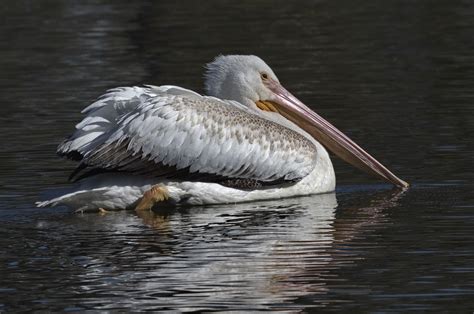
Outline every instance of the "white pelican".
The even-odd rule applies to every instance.
[[[282,86],[273,71],[263,60],[255,56],[231,55],[218,57],[206,67],[205,88],[209,96],[204,96],[190,90],[175,86],[120,87],[111,90],[82,111],[87,115],[76,127],[76,131],[58,147],[58,154],[81,162],[71,177],[79,180],[79,187],[73,192],[36,205],[43,206],[62,204],[82,210],[134,208],[138,210],[149,209],[162,200],[174,204],[211,204],[243,202],[329,192],[335,190],[335,176],[332,164],[325,147],[347,162],[403,189],[409,185],[396,176],[336,128],[306,106]]]

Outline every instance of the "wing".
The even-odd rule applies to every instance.
[[[210,177],[221,180],[236,179],[247,179],[263,182],[297,181],[310,173],[316,161],[316,149],[310,141],[298,133],[285,127],[254,114],[239,103],[203,96],[181,88],[165,86],[142,88],[137,87],[112,90],[86,109],[85,113],[89,114],[77,127],[77,131],[59,147],[59,154],[83,158],[79,169],[90,167],[102,170],[122,171],[171,178],[183,178],[187,180],[208,181]]]
[[[162,94],[171,95],[185,95],[188,97],[200,97],[200,95],[192,91],[175,86],[167,85],[158,87],[149,85],[146,87],[120,87],[109,90],[96,101],[81,111],[87,115],[81,122],[76,125],[76,131],[59,145],[57,151],[58,154],[74,160],[82,160],[84,154],[104,141],[104,135],[113,129],[117,127],[117,122],[125,115],[136,109],[139,105],[152,98]]]

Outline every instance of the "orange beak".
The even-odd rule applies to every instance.
[[[400,188],[407,188],[409,184],[396,176],[389,170],[363,149],[326,120],[314,112],[300,101],[277,82],[273,80],[269,80],[264,83],[274,94],[273,98],[266,101],[260,101],[256,103],[262,110],[277,111],[288,119],[296,124],[310,134],[329,150],[348,163],[366,172],[393,184]]]

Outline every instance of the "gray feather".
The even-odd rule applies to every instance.
[[[58,153],[62,155],[81,154],[83,166],[112,170],[151,174],[155,176],[169,176],[196,173],[192,176],[197,180],[210,175],[228,179],[247,179],[262,182],[299,180],[311,172],[316,162],[316,148],[307,138],[295,131],[259,116],[258,112],[253,113],[238,103],[200,95],[188,90],[173,86],[165,86],[159,87],[149,86],[144,88],[136,87],[113,89],[83,111],[88,115],[77,126],[77,131],[58,147]]]

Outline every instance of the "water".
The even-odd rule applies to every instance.
[[[468,312],[474,310],[474,216],[473,181],[474,83],[474,5],[469,1],[337,1],[304,2],[300,1],[209,1],[204,3],[105,1],[84,2],[4,0],[0,6],[0,311],[39,310],[69,311],[88,310],[274,310],[292,312],[301,310],[399,312],[410,310]],[[139,216],[132,212],[78,215],[66,209],[36,209],[32,204],[67,187],[66,179],[75,164],[56,158],[55,147],[81,117],[80,110],[107,88],[145,83],[176,84],[202,92],[202,65],[221,53],[252,53],[260,56],[270,64],[286,87],[414,186],[402,194],[339,161],[334,161],[339,185],[335,194],[247,204],[189,208]]]

